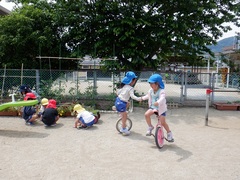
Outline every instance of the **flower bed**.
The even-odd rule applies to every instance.
[[[1,111],[0,114],[0,116],[18,116],[18,112],[16,111]]]
[[[64,104],[60,104],[57,108],[58,114],[59,112],[60,117],[64,117],[73,116],[73,109],[75,105],[76,104],[70,103],[62,103]]]
[[[238,103],[214,103],[213,106],[214,107],[219,110],[230,110],[235,111],[240,110],[240,104]]]
[[[10,107],[5,109],[1,111],[0,112],[0,116],[18,116],[19,115],[19,111],[20,111],[19,107]]]

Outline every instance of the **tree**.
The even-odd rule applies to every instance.
[[[146,67],[151,67],[156,68],[158,64],[165,61],[167,57],[175,55],[182,56],[191,56],[196,58],[197,54],[202,54],[206,52],[211,53],[206,45],[214,44],[218,38],[222,35],[222,31],[227,31],[231,27],[221,25],[225,22],[239,22],[239,13],[240,3],[233,0],[212,0],[206,1],[198,0],[190,1],[184,0],[172,1],[152,1],[136,0],[128,1],[120,0],[110,1],[92,0],[90,1],[78,1],[75,6],[70,6],[66,7],[69,13],[65,20],[69,20],[71,16],[71,21],[67,24],[69,33],[65,33],[68,46],[74,49],[80,46],[80,51],[98,57],[111,57],[116,56],[123,69],[131,69],[140,70]],[[158,59],[153,59],[154,55],[157,55]]]
[[[226,22],[234,22],[239,27],[240,11],[240,2],[236,0],[195,0],[191,1],[185,0],[180,0],[176,1],[172,0],[153,0],[149,1],[143,0],[133,0],[129,1],[121,0],[104,1],[100,0],[84,0],[72,1],[58,0],[49,2],[45,0],[13,0],[17,3],[22,3],[22,7],[19,7],[19,17],[24,16],[27,28],[23,31],[35,32],[31,48],[34,52],[31,58],[33,59],[39,47],[48,49],[44,53],[51,56],[58,54],[74,57],[82,57],[87,54],[96,57],[108,58],[116,56],[121,69],[141,70],[149,67],[155,69],[161,64],[165,63],[168,58],[176,56],[192,57],[195,62],[197,56],[206,52],[211,54],[210,50],[205,46],[216,43],[216,40],[222,35],[222,31],[226,32],[231,28],[222,24]],[[27,8],[31,8],[33,12],[38,11],[37,15],[41,14],[43,18],[43,22],[39,21],[29,20],[24,15]],[[26,48],[26,39],[16,39],[14,40]],[[4,46],[0,52],[0,57],[6,54],[9,44]],[[4,39],[6,31],[0,32],[0,40]],[[117,62],[108,62],[109,67],[113,68]],[[40,33],[47,32],[42,38],[36,34]],[[27,27],[32,22],[34,26]],[[13,32],[5,37],[11,37]],[[40,28],[36,25],[43,23]],[[47,30],[41,27],[48,27]],[[51,42],[45,43],[46,40]],[[193,60],[188,58],[190,62]],[[61,48],[58,47],[61,43]],[[0,28],[4,27],[3,24]]]
[[[45,68],[49,68],[49,64],[47,59],[41,61],[36,56],[59,56],[59,49],[62,49],[62,53],[69,53],[65,47],[61,42],[60,34],[58,32],[58,25],[54,21],[54,17],[51,11],[52,7],[49,3],[42,1],[33,5],[23,4],[23,7],[18,8],[9,15],[0,18],[0,40],[1,44],[0,49],[0,62],[2,66],[5,64],[11,68],[21,68],[21,64],[23,63],[25,68],[34,69]],[[56,60],[51,64],[51,68],[55,69],[59,69],[59,64]],[[71,68],[76,66],[64,66],[62,67],[67,67]],[[69,63],[67,62],[62,62],[66,65]]]

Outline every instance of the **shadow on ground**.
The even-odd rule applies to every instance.
[[[0,136],[3,136],[15,138],[46,138],[46,137],[50,135],[46,133],[33,132],[25,131],[7,130],[0,130]]]

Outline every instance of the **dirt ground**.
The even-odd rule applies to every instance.
[[[173,133],[175,140],[174,144],[166,142],[162,149],[158,149],[155,144],[154,138],[145,136],[147,127],[144,118],[145,109],[137,108],[129,115],[133,122],[133,126],[130,136],[123,136],[116,131],[115,126],[118,115],[114,113],[101,113],[101,118],[100,123],[87,130],[78,130],[73,128],[74,122],[73,118],[62,118],[56,127],[45,127],[40,121],[34,126],[26,126],[23,120],[18,117],[0,117],[0,179],[16,180],[56,180],[107,179],[112,180],[125,179],[136,180],[169,179],[186,180],[201,179],[235,180],[240,179],[240,111],[219,111],[214,109],[210,109],[208,126],[205,126],[205,108],[181,108],[168,111],[167,120]]]

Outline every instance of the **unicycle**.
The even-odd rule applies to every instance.
[[[122,118],[121,117],[117,120],[116,125],[116,130],[120,133],[121,133],[120,130],[122,127]],[[129,131],[132,127],[132,120],[128,117],[127,118],[126,123],[126,127]],[[130,110],[127,112],[132,112],[133,108],[133,103],[131,100],[130,104],[131,102],[130,106]],[[116,111],[116,107],[114,106],[112,106],[112,110],[115,111]]]
[[[154,138],[155,136],[155,142],[157,146],[157,147],[161,149],[163,147],[164,143],[164,139],[167,139],[164,137],[164,133],[163,128],[161,124],[160,122],[160,124],[158,123],[156,127],[155,133]]]
[[[160,150],[162,148],[164,144],[164,140],[168,141],[169,142],[167,138],[165,138],[164,134],[163,125],[162,127],[161,122],[159,118],[160,116],[159,117],[158,112],[154,112],[156,115],[158,122],[156,126],[155,133],[156,134],[152,134],[150,135],[154,136],[156,145]],[[172,140],[171,142],[173,142]]]
[[[119,133],[120,133],[120,129],[122,128],[122,118],[121,117],[117,120],[116,124],[116,128]],[[129,131],[132,127],[132,122],[130,118],[127,118],[126,125],[126,127]]]

